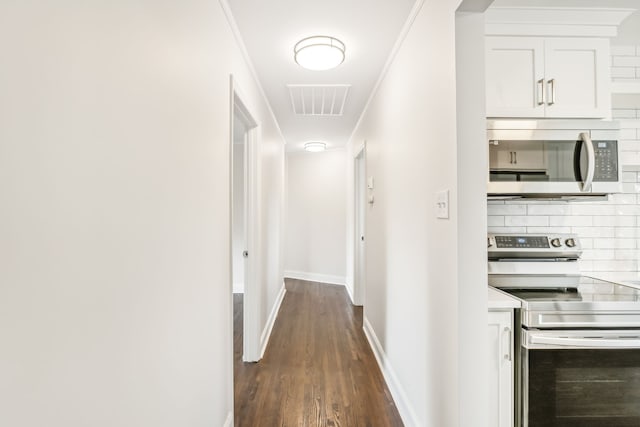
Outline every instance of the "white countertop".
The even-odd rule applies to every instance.
[[[519,300],[509,295],[494,288],[489,286],[488,289],[488,310],[497,309],[511,309],[520,308],[521,304]]]
[[[599,273],[597,272],[584,272],[583,275],[606,281],[623,284],[627,286],[635,288],[640,290],[640,273],[638,272],[610,273],[612,272]]]

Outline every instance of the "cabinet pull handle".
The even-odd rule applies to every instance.
[[[537,81],[538,87],[538,92],[537,96],[538,100],[537,104],[540,106],[545,104],[544,81],[544,79],[541,79]]]
[[[510,164],[513,164],[514,163],[513,158],[513,153],[514,152],[510,151]]]
[[[511,349],[512,345],[511,340],[511,330],[508,326],[503,329],[503,337],[506,332],[508,339],[508,345],[507,350],[503,356],[503,359],[508,361],[512,361],[512,353]]]
[[[514,164],[517,164],[517,152],[514,152]]]
[[[555,79],[550,79],[548,82],[549,85],[551,90],[550,102],[547,104],[550,105],[550,106],[555,104],[556,93],[555,86]]]

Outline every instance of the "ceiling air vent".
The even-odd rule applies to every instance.
[[[351,85],[346,84],[334,85],[307,85],[297,84],[295,85],[287,85],[289,92],[293,110],[296,115],[313,116],[342,116],[345,103]]]

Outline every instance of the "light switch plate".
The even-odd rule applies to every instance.
[[[443,219],[449,219],[449,190],[443,190],[436,193],[437,207],[436,211],[437,211],[436,217]]]

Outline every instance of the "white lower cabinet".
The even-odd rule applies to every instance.
[[[514,423],[514,386],[513,335],[513,310],[490,310],[488,318],[489,362],[488,396],[489,400],[489,427],[512,427]]]

